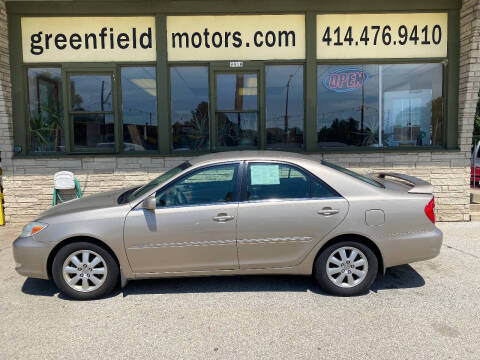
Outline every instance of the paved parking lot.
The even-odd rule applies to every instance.
[[[480,222],[467,223],[440,223],[446,237],[441,255],[433,260],[390,269],[386,276],[378,278],[369,294],[354,298],[337,298],[326,295],[307,277],[276,276],[170,279],[130,282],[127,288],[106,299],[88,302],[71,301],[58,294],[53,284],[43,280],[27,279],[16,274],[10,245],[19,228],[0,228],[0,359],[89,359],[93,358],[116,359],[121,358],[146,359],[312,359],[480,359]]]

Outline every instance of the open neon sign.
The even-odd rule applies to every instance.
[[[335,92],[341,93],[353,91],[362,87],[366,83],[369,78],[369,74],[360,67],[343,67],[335,70],[326,75],[322,81],[324,86],[328,89]]]

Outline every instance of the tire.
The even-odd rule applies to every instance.
[[[54,282],[60,291],[69,297],[79,300],[90,300],[100,298],[111,293],[117,284],[119,279],[119,267],[112,255],[105,249],[95,244],[87,242],[75,242],[62,247],[55,256],[52,266],[52,274]],[[68,279],[71,284],[67,283]]]
[[[367,246],[359,242],[353,241],[343,241],[331,245],[324,249],[315,260],[313,274],[314,278],[323,290],[331,294],[338,296],[354,296],[366,293],[370,288],[376,278],[378,271],[378,260],[374,252]],[[345,250],[346,257],[342,257],[342,249]],[[327,261],[330,272],[330,276],[327,271]],[[354,254],[352,250],[356,251],[357,255]]]

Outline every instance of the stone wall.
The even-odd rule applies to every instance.
[[[7,26],[7,18],[5,0],[0,0],[0,168],[2,168],[4,174],[3,179],[9,176],[7,169],[11,169],[13,164],[12,160],[13,148],[13,131],[12,118],[11,95],[10,70],[8,45]]]
[[[13,171],[9,170],[4,179],[7,221],[23,223],[33,218],[51,205],[54,173],[60,170],[73,171],[80,182],[85,195],[107,190],[145,183],[159,174],[187,159],[176,157],[73,157],[69,158],[41,159],[15,159]],[[465,152],[416,152],[414,153],[398,153],[390,154],[380,153],[356,155],[335,154],[311,155],[314,159],[324,159],[363,173],[385,170],[406,173],[423,178],[433,184],[436,198],[438,220],[457,221],[469,220],[469,171],[465,164],[469,161]]]
[[[178,157],[134,157],[76,156],[56,158],[44,158],[12,159],[13,143],[6,27],[5,2],[0,0],[0,143],[1,165],[4,171],[2,180],[5,194],[5,209],[7,222],[22,223],[29,221],[51,205],[54,173],[61,170],[73,171],[81,184],[85,195],[107,190],[143,183],[186,159]],[[480,86],[480,51],[478,46],[480,39],[480,6],[478,1],[464,1],[461,13],[461,37],[459,127],[459,151],[423,152],[348,154],[319,154],[311,156],[319,160],[324,159],[363,173],[383,170],[407,173],[425,179],[433,184],[437,207],[437,219],[447,221],[466,221],[470,220],[469,209],[469,196],[470,150],[474,116],[478,90]]]

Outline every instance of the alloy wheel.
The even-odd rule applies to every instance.
[[[326,270],[329,280],[338,287],[347,288],[351,288],[356,286],[362,282],[366,278],[368,271],[368,260],[364,253],[360,250],[354,247],[340,247],[332,252],[328,258],[326,264]]]
[[[90,292],[95,290],[102,286],[107,277],[107,268],[106,261],[96,252],[89,250],[79,250],[69,255],[63,264],[62,271],[63,277],[67,285],[76,291],[85,292]]]

